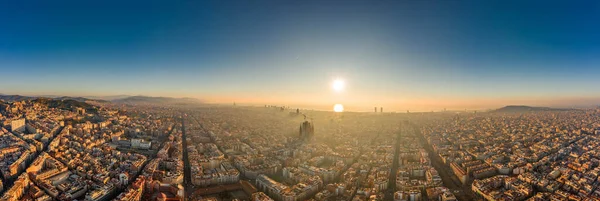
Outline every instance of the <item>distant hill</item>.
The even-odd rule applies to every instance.
[[[107,102],[109,101],[98,99],[93,99],[82,97],[76,97],[63,96],[59,97],[55,97],[51,99],[58,100],[75,100],[81,102],[87,102],[91,101],[100,102]]]
[[[198,104],[203,102],[199,100],[194,98],[180,98],[164,97],[160,97],[138,96],[132,96],[130,97],[120,99],[112,100],[113,103],[132,104],[142,104],[140,105],[149,104],[180,104],[178,105],[185,104]]]
[[[19,95],[10,95],[0,94],[0,99],[5,101],[12,102],[27,100],[32,100],[36,98],[36,97],[23,96]]]
[[[63,99],[65,100],[46,98],[38,98],[31,101],[46,105],[48,105],[48,107],[53,108],[70,109],[76,107],[85,108],[87,109],[95,107],[83,101],[80,101],[72,99]]]
[[[563,111],[576,110],[574,109],[557,108],[543,107],[536,107],[520,105],[510,105],[494,110],[490,111],[493,112],[526,112],[545,111]]]
[[[90,104],[99,104],[111,102],[113,103],[128,104],[133,104],[131,105],[140,104],[179,104],[177,105],[186,104],[198,104],[203,102],[199,100],[194,98],[183,98],[161,97],[139,96],[118,95],[112,96],[100,96],[78,97],[47,95],[26,96],[16,95],[10,95],[0,94],[0,99],[9,102],[13,102],[27,100],[45,99],[52,100],[59,100],[63,101],[72,100],[84,103]]]
[[[87,113],[96,113],[97,111],[97,107],[84,101],[80,101],[71,99],[66,99],[62,100],[58,99],[48,98],[40,97],[42,98],[38,98],[31,100],[34,102],[40,104],[45,105],[50,108],[55,108],[67,110],[71,110],[74,108],[85,108]]]
[[[57,100],[73,100],[81,102],[88,102],[92,101],[97,102],[108,102],[104,100],[88,99],[90,98],[79,97],[59,96],[47,95],[31,96],[11,95],[0,94],[0,100],[6,100],[4,101],[14,102],[26,100],[46,99]]]
[[[109,101],[131,97],[132,96],[126,95],[114,95],[110,96],[84,96],[84,98],[92,99],[97,100],[104,100]]]

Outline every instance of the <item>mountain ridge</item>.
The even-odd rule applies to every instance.
[[[186,97],[182,98],[166,97],[156,97],[139,95],[135,96],[124,95],[106,96],[70,96],[48,95],[35,95],[31,96],[15,95],[9,95],[0,93],[0,99],[5,101],[14,102],[26,100],[30,100],[45,99],[66,101],[67,100],[73,100],[86,103],[88,102],[107,103],[135,104],[197,104],[204,102],[198,99]]]
[[[144,96],[138,95],[140,96],[132,96],[120,99],[117,99],[110,101],[114,103],[133,104],[200,104],[204,102],[200,100],[199,99],[186,97],[182,98],[164,97],[160,97]]]
[[[568,111],[575,110],[577,109],[561,108],[541,107],[532,106],[520,105],[509,105],[490,111],[493,112],[526,112],[545,111]]]

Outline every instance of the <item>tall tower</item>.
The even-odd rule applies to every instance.
[[[300,126],[299,133],[299,137],[304,140],[309,140],[313,138],[314,134],[314,127],[312,123],[308,121],[304,121]]]

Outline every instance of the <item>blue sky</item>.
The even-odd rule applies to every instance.
[[[241,101],[273,103],[282,102],[298,103],[307,97],[321,97],[313,103],[346,102],[357,105],[376,104],[411,104],[428,99],[433,108],[436,100],[446,100],[462,107],[474,101],[506,100],[506,104],[540,100],[546,101],[595,97],[598,93],[600,42],[600,4],[593,2],[570,2],[444,1],[310,1],[87,1],[0,1],[0,70],[4,76],[0,81],[0,93],[15,94],[101,95],[138,94],[155,96],[196,97],[215,102]],[[332,93],[328,84],[336,77],[343,77],[349,84],[343,95]],[[438,107],[453,107],[448,103]]]

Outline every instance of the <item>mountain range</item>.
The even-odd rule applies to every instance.
[[[183,98],[161,97],[139,96],[129,96],[125,95],[109,96],[94,96],[78,97],[62,96],[46,95],[32,96],[10,95],[0,94],[0,100],[9,101],[35,100],[38,99],[43,98],[55,100],[73,100],[81,102],[89,102],[91,101],[101,103],[108,103],[110,102],[120,104],[185,104],[198,104],[203,102],[199,100],[194,98]]]
[[[577,109],[561,108],[539,107],[527,106],[523,105],[510,105],[494,110],[490,111],[492,112],[496,112],[511,113],[526,112],[545,111],[566,111],[575,110]]]
[[[139,96],[132,96],[128,97],[110,101],[114,103],[131,104],[199,104],[203,102],[199,100],[194,98],[181,98],[163,97],[159,97]]]

